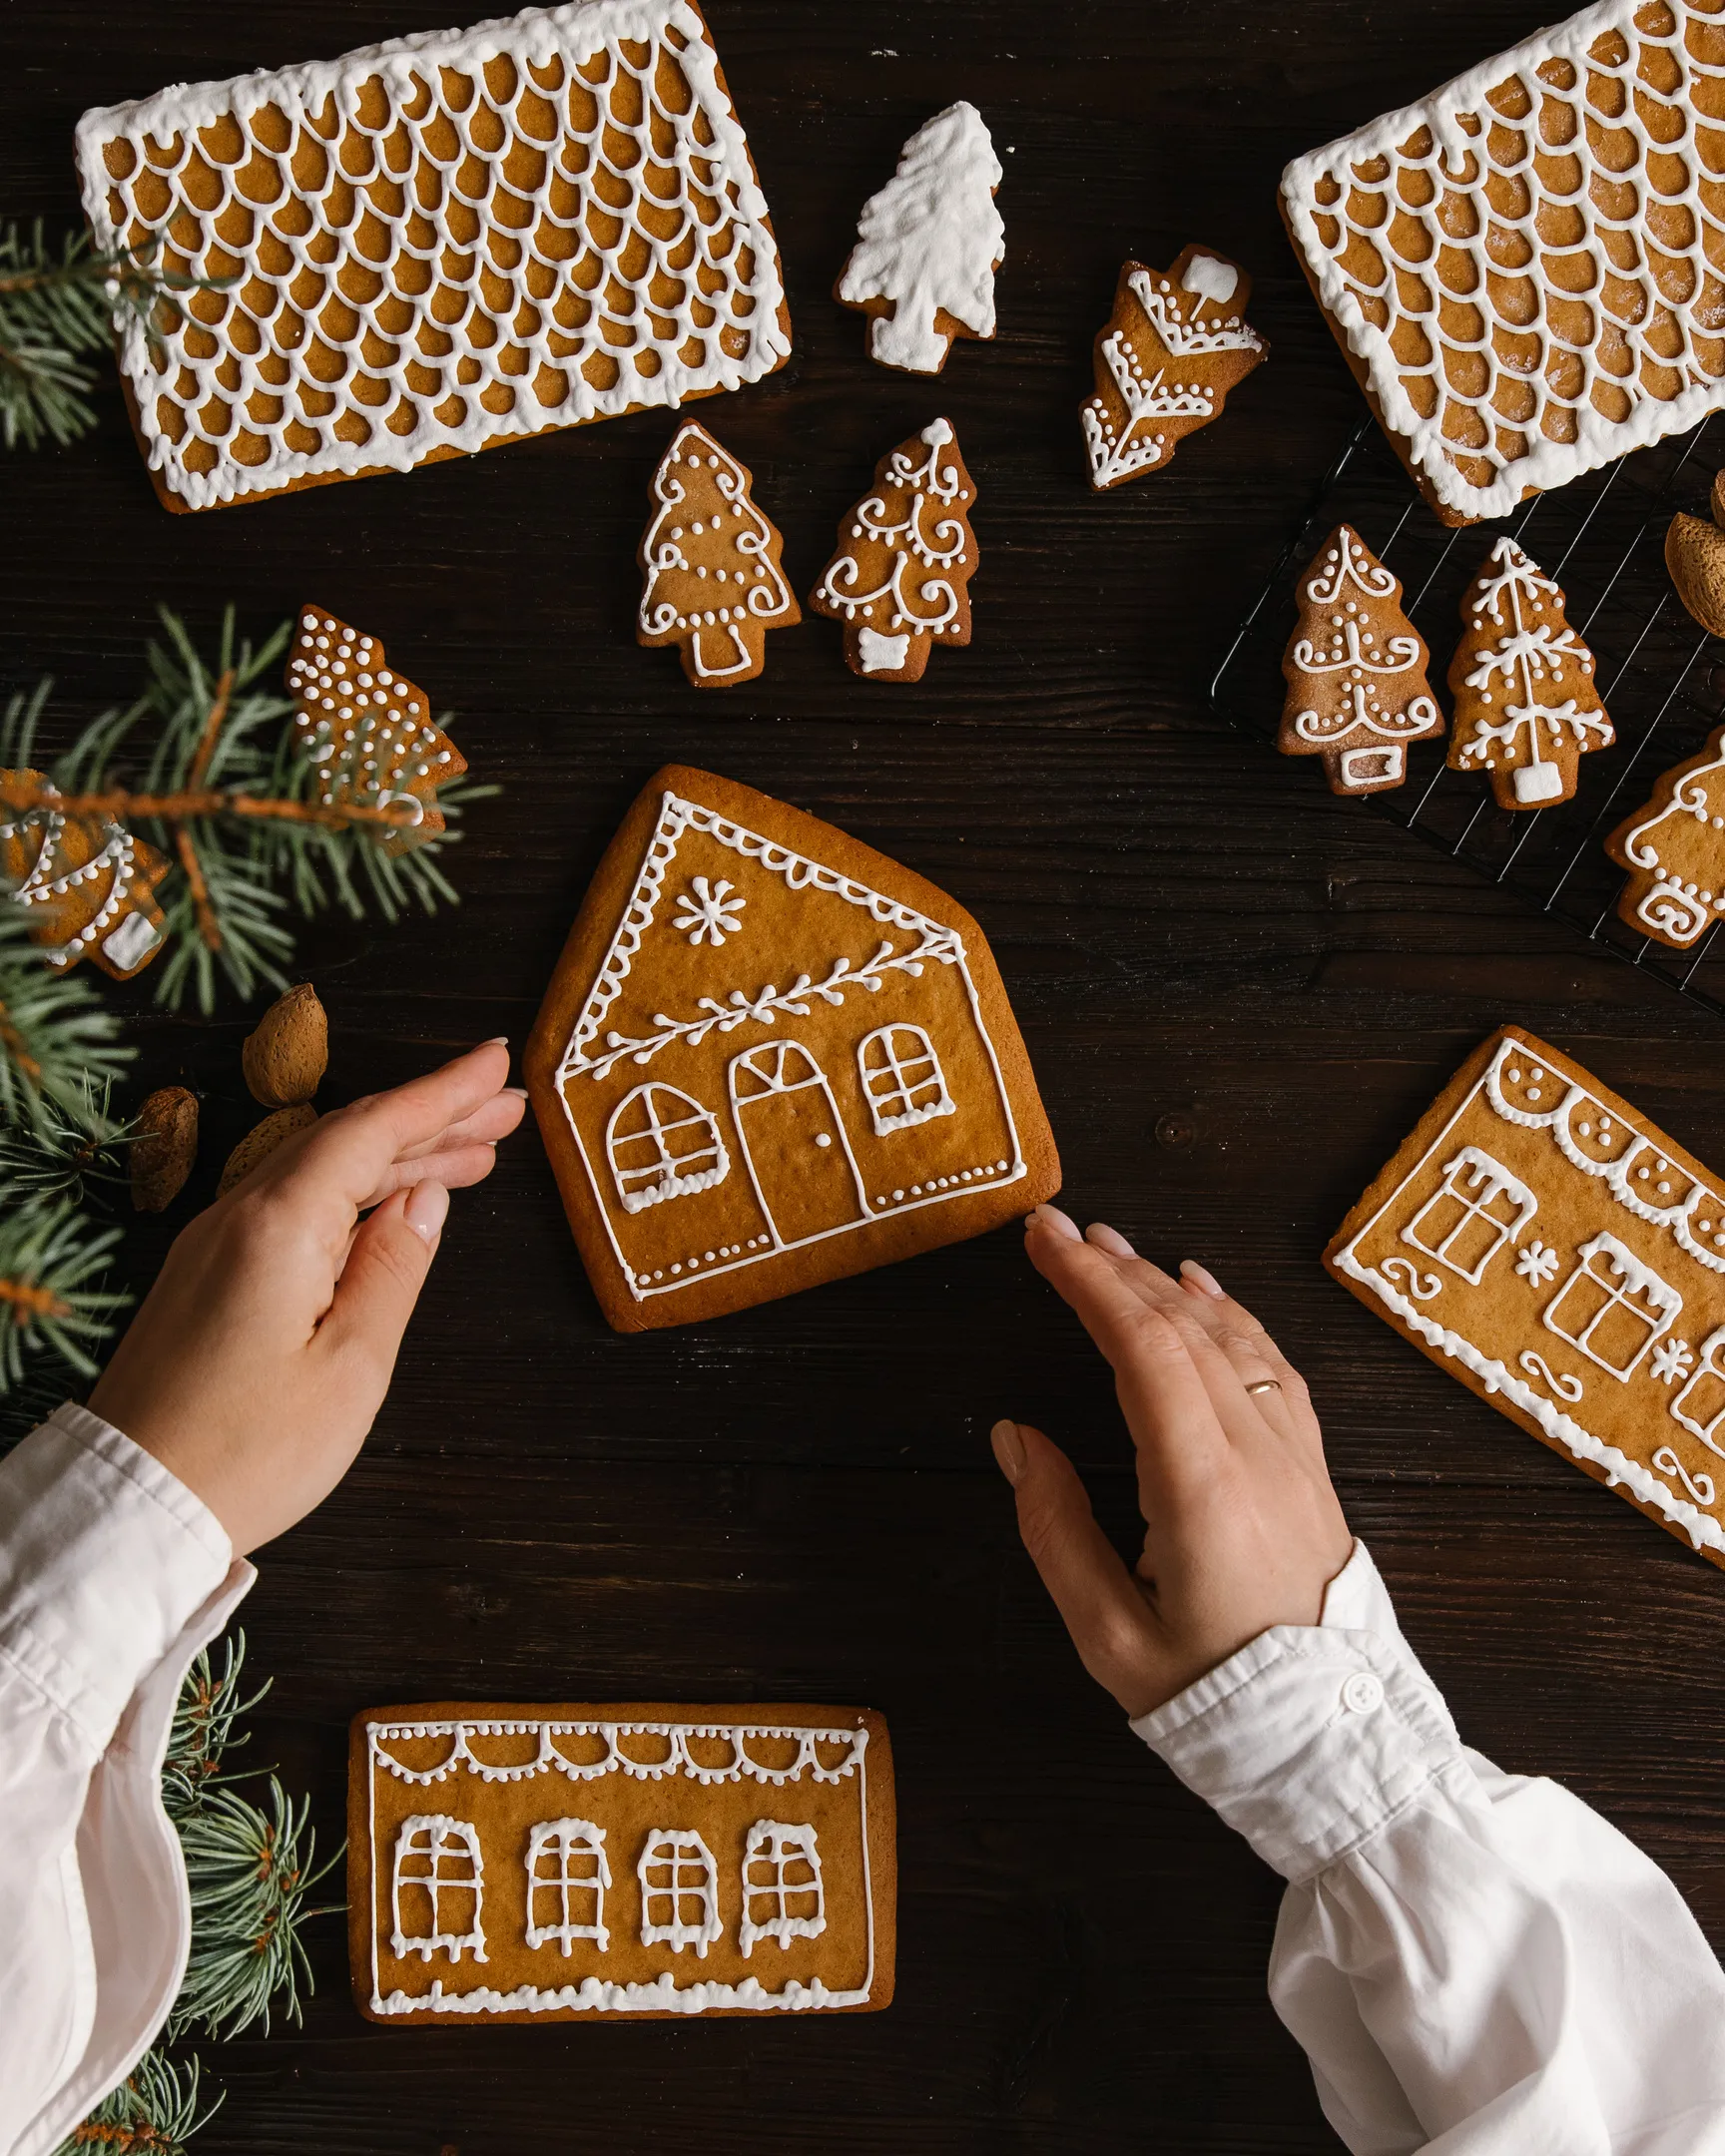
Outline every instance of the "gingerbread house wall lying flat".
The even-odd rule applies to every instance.
[[[1325,1261],[1341,1281],[1431,1356],[1522,1426],[1634,1501],[1716,1564],[1725,1565],[1725,1179],[1717,1179],[1580,1067],[1528,1034],[1506,1028],[1471,1057],[1344,1224]]]
[[[349,1955],[356,2000],[368,2018],[401,2026],[479,2021],[878,2010],[893,1991],[895,1873],[892,1759],[883,1720],[869,1711],[813,1707],[523,1706],[446,1704],[371,1710],[352,1724],[349,1793]]]
[[[1725,287],[1718,268],[1724,231],[1714,133],[1725,110],[1725,10],[1701,0],[1605,0],[1461,75],[1441,91],[1289,164],[1282,181],[1283,211],[1316,292],[1388,429],[1449,522],[1505,515],[1528,490],[1553,488],[1625,452],[1690,426],[1725,402]]]
[[[977,1233],[1031,1207],[1058,1187],[1058,1163],[1006,998],[980,930],[933,887],[837,830],[712,775],[676,768],[658,775],[618,835],[583,908],[527,1053],[527,1078],[589,1274],[613,1324],[634,1331],[733,1310]]]
[[[778,252],[749,151],[699,8],[690,0],[582,0],[468,28],[397,39],[328,61],[190,86],[84,115],[76,137],[85,208],[98,249],[116,249],[164,231],[168,266],[232,285],[188,295],[181,317],[123,326],[120,357],[152,475],[169,507],[194,509],[484,448],[506,438],[737,387],[782,366],[791,349]]]

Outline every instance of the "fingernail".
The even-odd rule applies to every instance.
[[[529,1097],[527,1089],[519,1086],[510,1086],[502,1089],[505,1093],[518,1098],[525,1102]]]
[[[1002,1419],[994,1424],[990,1433],[991,1445],[998,1464],[1009,1483],[1016,1485],[1025,1464],[1025,1452],[1016,1424],[1009,1420]]]
[[[1094,1223],[1086,1230],[1086,1241],[1112,1255],[1122,1258],[1134,1258],[1136,1254],[1134,1248],[1127,1239],[1105,1223]]]
[[[505,1035],[492,1037],[477,1045],[500,1045],[507,1046],[509,1037]]]
[[[1196,1261],[1188,1259],[1182,1262],[1180,1269],[1182,1278],[1213,1298],[1221,1299],[1225,1298],[1225,1291],[1209,1271]]]
[[[435,1245],[449,1212],[450,1196],[448,1189],[436,1181],[424,1181],[414,1187],[407,1200],[403,1216],[407,1226],[428,1245]]]
[[[1060,1210],[1048,1204],[1039,1204],[1026,1219],[1026,1230],[1040,1226],[1045,1227],[1058,1237],[1065,1240],[1082,1241],[1081,1233],[1074,1222]]]

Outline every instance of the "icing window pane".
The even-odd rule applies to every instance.
[[[647,1083],[630,1092],[614,1113],[607,1129],[607,1150],[623,1209],[632,1214],[669,1199],[710,1189],[724,1181],[731,1164],[714,1115],[693,1097],[665,1084]]]
[[[722,1935],[723,1925],[719,1916],[715,1859],[698,1832],[661,1829],[650,1832],[638,1865],[642,1911],[642,1943],[667,1943],[678,1953],[692,1943],[703,1959],[710,1944]]]
[[[424,1961],[441,1948],[454,1963],[469,1949],[477,1961],[486,1961],[481,1914],[483,1890],[483,1860],[476,1829],[471,1823],[443,1815],[411,1816],[402,1822],[394,1850],[391,1886],[392,1949],[399,1957],[416,1952]]]
[[[1682,1307],[1682,1297],[1609,1234],[1600,1233],[1582,1247],[1578,1266],[1543,1316],[1547,1329],[1569,1342],[1597,1365],[1621,1381],[1629,1377],[1650,1346],[1669,1326]]]
[[[527,1856],[527,1945],[536,1948],[549,1943],[559,1943],[566,1958],[576,1938],[595,1939],[601,1952],[608,1946],[609,1934],[603,1919],[605,1890],[611,1886],[604,1830],[583,1819],[565,1818],[533,1824]]]
[[[1488,1265],[1505,1243],[1512,1242],[1537,1210],[1537,1198],[1507,1168],[1477,1147],[1467,1146],[1446,1166],[1442,1185],[1402,1232],[1401,1240],[1426,1253],[1474,1286],[1479,1284]]]
[[[935,1050],[927,1033],[920,1026],[901,1024],[884,1026],[866,1036],[858,1050],[859,1064],[876,1135],[884,1135],[956,1112]]]
[[[743,1868],[743,1913],[740,1929],[741,1951],[748,1956],[758,1938],[776,1938],[783,1951],[794,1937],[817,1937],[826,1927],[822,1871],[814,1826],[761,1821],[750,1828]]]

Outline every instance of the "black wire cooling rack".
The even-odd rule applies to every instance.
[[[1433,651],[1431,678],[1438,694],[1460,633],[1459,603],[1499,534],[1510,533],[1567,594],[1567,615],[1596,655],[1598,687],[1617,736],[1614,747],[1582,756],[1575,798],[1542,810],[1508,811],[1496,808],[1487,777],[1445,768],[1446,741],[1414,746],[1406,786],[1364,798],[1363,808],[1388,816],[1665,984],[1725,1017],[1725,945],[1716,922],[1690,951],[1678,953],[1626,926],[1615,910],[1624,875],[1603,851],[1603,836],[1649,797],[1660,774],[1700,748],[1711,729],[1725,723],[1725,646],[1701,631],[1677,599],[1663,561],[1664,532],[1678,509],[1705,516],[1715,469],[1725,464],[1725,414],[1715,414],[1697,427],[1521,504],[1508,518],[1455,530],[1441,526],[1422,501],[1375,421],[1369,418],[1351,440],[1239,629],[1211,684],[1212,707],[1231,723],[1273,742],[1286,690],[1279,665],[1296,617],[1296,582],[1321,540],[1339,523],[1348,522],[1404,583],[1404,606]]]

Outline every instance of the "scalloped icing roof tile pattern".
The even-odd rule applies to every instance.
[[[1505,514],[1528,489],[1546,489],[1697,421],[1725,400],[1725,0],[1606,0],[1474,69],[1432,97],[1290,164],[1282,181],[1288,218],[1327,308],[1365,368],[1383,416],[1444,505],[1473,519]]]
[[[398,40],[327,62],[165,91],[145,101],[86,113],[76,139],[86,210],[101,249],[162,232],[171,268],[233,284],[188,295],[182,316],[124,328],[121,355],[151,469],[178,502],[197,509],[274,491],[289,483],[414,464],[505,438],[742,385],[775,369],[789,355],[779,258],[748,151],[698,10],[687,0],[587,0],[471,28]]]

